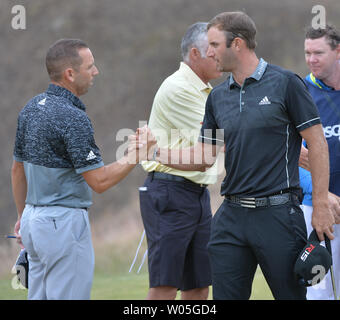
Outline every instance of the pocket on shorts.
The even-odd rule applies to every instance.
[[[160,185],[156,188],[144,187],[140,187],[139,189],[140,205],[141,212],[146,214],[148,212],[156,212],[160,214],[166,209],[169,199],[168,190],[166,185]]]
[[[89,224],[87,211],[82,209],[78,209],[73,213],[72,218],[72,234],[73,236],[76,241],[80,241],[81,239],[87,235],[89,228]]]
[[[144,227],[146,232],[148,243],[150,243],[158,239],[159,231],[159,226],[160,216],[166,209],[168,201],[168,191],[166,185],[164,185],[159,188],[155,189],[155,188],[149,189],[151,188],[143,187],[139,188],[140,209]]]
[[[70,240],[69,236],[71,227],[71,222],[69,217],[70,213],[68,209],[61,210],[61,209],[53,207],[35,207],[34,217],[30,218],[30,232],[35,250],[41,261],[47,264],[55,260],[67,250],[67,244]]]

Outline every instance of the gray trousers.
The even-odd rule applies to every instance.
[[[90,225],[87,210],[83,209],[60,207],[62,206],[38,206],[26,205],[21,219],[20,232],[22,237],[22,241],[28,253],[29,266],[28,283],[28,299],[56,299],[60,300],[85,299],[90,299],[90,294],[92,283],[94,268],[94,253],[92,243]]]

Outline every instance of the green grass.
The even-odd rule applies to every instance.
[[[11,275],[4,277],[0,279],[0,300],[21,300],[26,299],[27,295],[27,290],[23,289],[18,289],[16,290],[12,288],[12,280],[16,285],[16,281],[13,280],[14,275],[12,273]]]
[[[96,300],[144,300],[147,294],[148,288],[148,275],[145,271],[139,274],[126,272],[126,273],[111,274],[96,270],[94,277],[91,299]],[[0,279],[0,300],[19,300],[26,299],[27,291],[22,289],[14,290],[12,287],[12,280],[14,275],[10,275]],[[273,299],[272,295],[266,283],[260,270],[258,269],[255,275],[251,299],[262,300],[268,300]],[[211,299],[211,289],[209,298]]]
[[[113,275],[102,273],[96,272],[94,278],[92,290],[91,295],[91,299],[110,300],[141,300],[145,298],[147,294],[148,288],[148,273],[134,274],[128,274]]]

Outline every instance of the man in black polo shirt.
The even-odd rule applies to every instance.
[[[215,59],[220,71],[231,72],[231,76],[223,83],[215,88],[209,95],[199,143],[194,148],[180,151],[182,163],[169,165],[184,170],[202,170],[213,163],[213,157],[206,157],[210,145],[210,154],[217,155],[219,140],[216,134],[217,129],[224,129],[226,176],[221,187],[221,194],[226,198],[213,219],[209,250],[213,276],[213,299],[246,299],[250,297],[253,278],[259,263],[275,299],[305,299],[306,290],[297,283],[293,273],[293,266],[306,241],[306,228],[298,197],[299,189],[298,163],[302,137],[307,141],[313,181],[313,199],[314,209],[313,224],[321,240],[325,235],[333,239],[333,218],[329,210],[327,197],[329,169],[328,164],[328,151],[317,110],[301,79],[295,74],[257,58],[254,50],[256,45],[255,39],[256,29],[254,22],[243,12],[226,12],[218,15],[209,22],[208,29],[209,48],[207,55]],[[155,153],[157,160],[164,163],[171,162],[171,155],[161,149]],[[194,163],[194,154],[203,152],[203,163]],[[185,165],[190,160],[191,165]]]

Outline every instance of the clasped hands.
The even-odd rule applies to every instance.
[[[125,153],[128,159],[128,162],[132,164],[136,164],[143,160],[152,160],[154,152],[157,148],[157,141],[150,129],[146,126],[137,129],[134,135],[129,135],[129,144],[126,153]]]

